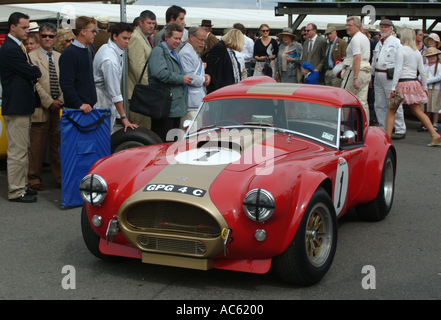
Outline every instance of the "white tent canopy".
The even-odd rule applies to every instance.
[[[289,24],[287,16],[276,17],[273,10],[240,9],[186,7],[187,14],[185,19],[187,27],[196,26],[200,24],[203,19],[210,19],[215,28],[229,28],[235,23],[240,22],[247,28],[257,29],[263,23],[267,24],[273,29],[281,29]],[[70,3],[66,2],[64,3],[17,4],[0,6],[0,22],[6,22],[9,16],[12,12],[19,11],[28,14],[32,21],[36,21],[48,19],[54,19],[58,16],[62,17],[68,15],[83,16],[97,16],[101,14],[109,16],[111,22],[120,22],[120,5],[88,3]],[[158,25],[165,25],[165,12],[169,6],[130,5],[126,7],[127,22],[132,22],[143,10],[151,10],[156,14]],[[326,29],[328,24],[344,24],[346,16],[342,15],[325,16],[315,15],[308,15],[301,25],[302,26],[306,25],[311,22],[316,24],[320,30]],[[410,21],[406,18],[402,18],[401,21],[396,23],[397,26],[404,24],[413,28],[421,28],[422,24],[421,20],[417,21]],[[441,26],[437,26],[434,30],[441,30]],[[297,15],[293,15],[294,20]],[[432,23],[429,19],[427,23]]]

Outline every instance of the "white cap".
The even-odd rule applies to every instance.
[[[106,15],[100,15],[96,17],[95,16],[95,20],[96,20],[101,23],[105,24],[109,23],[109,17]]]

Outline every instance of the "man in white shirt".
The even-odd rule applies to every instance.
[[[392,78],[388,79],[387,70],[395,67],[396,57],[396,53],[401,45],[400,40],[393,35],[393,23],[388,19],[383,19],[380,23],[380,35],[382,37],[375,47],[373,54],[371,75],[375,77],[374,83],[375,99],[375,111],[378,122],[380,128],[385,129],[385,124],[388,107],[387,96],[388,98],[392,85]],[[406,128],[402,105],[400,105],[395,116],[395,132],[391,137],[395,139],[403,139],[405,136]],[[372,87],[372,78],[370,86]]]
[[[181,124],[186,120],[192,120],[196,113],[206,93],[205,87],[210,83],[210,76],[205,73],[205,63],[203,63],[198,54],[201,50],[204,47],[208,32],[202,27],[191,27],[189,30],[189,36],[188,41],[182,48],[179,53],[179,59],[186,75],[192,76],[192,80],[188,87],[188,104],[187,115],[181,118]]]
[[[124,126],[124,132],[129,127],[134,129],[139,126],[130,123],[125,114],[123,103],[123,98],[121,94],[121,80],[123,60],[123,53],[130,41],[133,29],[128,23],[118,23],[112,27],[111,36],[107,44],[103,45],[97,53],[93,62],[94,79],[97,91],[97,102],[94,108],[99,109],[104,109],[111,108],[111,127],[112,133],[115,122],[117,111],[121,117],[122,122]]]
[[[362,26],[360,18],[355,16],[347,17],[346,24],[346,30],[351,39],[346,52],[347,56],[343,62],[346,67],[341,74],[343,79],[341,88],[345,89],[354,94],[360,101],[366,114],[368,125],[369,123],[369,108],[367,100],[368,89],[371,77],[371,67],[369,62],[370,52],[370,43],[368,39],[360,30]]]

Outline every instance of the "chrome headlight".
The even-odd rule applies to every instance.
[[[271,193],[263,189],[254,189],[247,193],[244,199],[243,206],[245,212],[247,216],[251,219],[255,221],[261,222],[266,220],[271,217],[275,210],[275,202],[274,198]]]
[[[97,205],[103,202],[107,194],[107,184],[105,180],[100,176],[95,174],[86,175],[82,180],[80,184],[80,192],[81,196],[85,202],[91,205]]]

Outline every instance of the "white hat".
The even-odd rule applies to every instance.
[[[29,32],[39,32],[39,24],[38,26],[37,22],[30,22],[29,28]]]
[[[96,20],[101,23],[105,24],[109,23],[109,17],[106,15],[100,15],[96,17],[95,16],[95,20]]]

